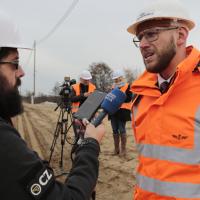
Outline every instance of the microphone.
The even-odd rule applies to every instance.
[[[120,107],[125,100],[126,98],[126,94],[121,91],[120,89],[116,88],[111,91],[111,92],[106,95],[102,103],[101,104],[101,108],[102,110],[97,117],[92,120],[91,123],[96,127],[98,126],[107,114],[114,114]]]

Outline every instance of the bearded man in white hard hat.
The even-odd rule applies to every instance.
[[[140,49],[146,69],[142,75],[133,83],[131,89],[133,93],[137,95],[134,102],[132,123],[139,154],[139,165],[137,169],[137,182],[135,188],[134,200],[196,200],[200,200],[200,106],[200,51],[192,46],[185,47],[189,33],[195,25],[195,24],[179,1],[175,0],[161,0],[151,3],[140,12],[137,18],[132,25],[128,28],[128,32],[134,35],[133,43]]]
[[[86,130],[85,137],[83,140],[81,145],[76,150],[76,154],[72,170],[64,184],[63,184],[55,180],[54,174],[47,161],[43,161],[37,154],[28,147],[18,132],[13,126],[10,118],[13,117],[22,112],[22,107],[21,98],[19,94],[18,87],[21,83],[20,79],[24,76],[24,72],[19,62],[19,56],[18,49],[27,47],[21,43],[17,29],[14,22],[6,15],[0,11],[0,25],[1,29],[0,40],[0,160],[1,158],[0,172],[1,182],[0,180],[1,196],[1,200],[13,200],[11,199],[28,200],[36,199],[39,200],[56,200],[54,199],[64,200],[68,199],[85,200],[89,199],[96,184],[98,173],[98,166],[99,144],[105,131],[101,124],[96,128],[88,122],[85,122]]]

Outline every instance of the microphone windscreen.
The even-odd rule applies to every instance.
[[[103,101],[101,105],[101,109],[102,108],[109,114],[113,114],[118,110],[121,105],[125,100],[126,98],[126,94],[121,91],[120,89],[116,88],[111,91],[111,92],[107,94]]]

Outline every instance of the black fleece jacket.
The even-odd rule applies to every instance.
[[[99,166],[98,157],[100,149],[98,142],[94,139],[90,138],[86,140],[85,144],[79,146],[76,151],[76,154],[71,171],[67,178],[65,183],[63,184],[55,180],[52,169],[49,167],[47,162],[40,159],[38,155],[30,149],[29,149],[24,141],[20,136],[16,129],[15,129],[8,123],[4,119],[0,118],[0,158],[1,162],[0,167],[0,186],[1,200],[11,200],[15,199],[24,200],[31,200],[35,199],[42,200],[89,200],[91,196],[92,192],[95,187],[98,176],[98,170]]]

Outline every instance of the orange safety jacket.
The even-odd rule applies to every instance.
[[[124,102],[121,106],[120,108],[127,109],[127,110],[131,110],[132,106],[132,101],[128,102]],[[124,94],[128,88],[129,84],[127,82],[125,85],[120,88],[120,89]]]
[[[160,91],[156,85],[158,75],[146,72],[137,80],[131,85],[131,91],[138,95],[140,101],[135,99],[133,107],[132,124],[139,156],[139,161],[136,178],[137,182],[135,187],[134,200],[200,200],[200,61],[200,51],[192,47],[187,47],[187,52],[188,56],[178,65],[174,80],[167,92],[161,95]]]
[[[72,85],[73,90],[74,89],[76,96],[79,96],[80,94],[80,83],[79,83]],[[80,102],[73,102],[72,105],[72,113],[73,113],[77,112],[80,104]],[[89,82],[88,91],[89,92],[94,92],[94,91],[96,88],[96,86]]]

